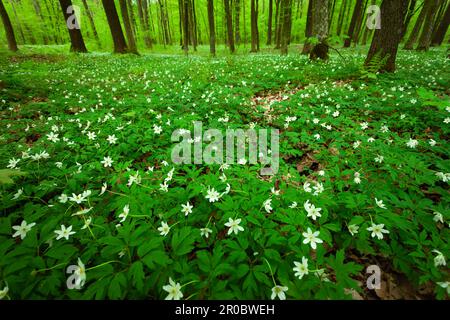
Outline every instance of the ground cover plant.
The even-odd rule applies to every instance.
[[[270,53],[216,57],[148,54],[116,56],[108,54],[70,55],[57,48],[50,55],[47,48],[25,47],[20,55],[1,54],[0,62],[1,152],[0,169],[0,285],[3,298],[20,299],[64,298],[79,299],[276,299],[448,298],[449,277],[446,259],[449,254],[449,194],[450,168],[448,136],[450,131],[449,66],[444,49],[435,48],[428,52],[399,52],[396,74],[376,74],[361,68],[367,50],[354,49],[342,52],[343,58],[333,51],[328,63],[314,62],[299,54],[281,55]],[[192,130],[194,121],[202,121],[204,128],[276,128],[280,132],[278,172],[272,176],[260,176],[260,165],[250,165],[245,158],[232,165],[177,165],[171,161],[173,131],[181,129]],[[368,266],[378,265],[382,273],[380,290],[369,290],[366,285]],[[68,267],[78,276],[71,282]]]

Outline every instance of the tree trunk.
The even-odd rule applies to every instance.
[[[189,0],[182,0],[183,2],[183,28],[183,49],[186,55],[188,55],[189,37]]]
[[[314,46],[310,53],[310,59],[314,60],[318,58],[324,60],[328,60],[328,54],[329,48],[327,43],[328,31],[328,23],[329,19],[328,10],[328,0],[313,0],[312,21],[312,36],[318,38],[319,43]]]
[[[425,2],[418,17],[415,24],[413,29],[410,34],[408,39],[404,47],[404,49],[408,50],[412,50],[415,43],[416,42],[420,32],[422,26],[426,16],[427,16],[428,7]],[[432,0],[427,0],[430,1],[434,1]]]
[[[405,20],[403,33],[402,36],[402,40],[406,33],[410,22],[415,13],[415,8],[417,1],[415,0],[411,0],[410,3],[407,15]]]
[[[268,22],[267,40],[267,45],[269,45],[270,46],[272,42],[272,25],[273,7],[273,0],[269,0],[269,5]]]
[[[276,31],[275,38],[275,49],[279,49],[281,46],[282,28],[283,20],[283,16],[284,8],[283,10],[284,1],[282,0],[277,0],[276,7],[276,26],[275,33]]]
[[[147,0],[137,0],[138,14],[140,22],[141,27],[144,33],[144,41],[147,48],[152,48],[152,43],[151,38],[149,32],[148,20],[146,18],[144,14],[144,6],[143,1],[146,3]],[[146,4],[145,7],[146,9]]]
[[[13,31],[12,25],[6,10],[2,1],[3,0],[0,0],[0,15],[2,19],[5,30],[8,43],[9,50],[13,51],[14,52],[18,51],[17,43],[15,38],[14,29]]]
[[[231,10],[230,5],[230,1],[232,0],[224,0],[224,4],[226,20],[227,32],[227,43],[229,47],[231,53],[235,53],[234,38],[233,27]]]
[[[102,2],[105,12],[110,30],[113,39],[114,45],[114,53],[127,53],[128,49],[122,29],[117,11],[115,6],[114,1],[108,0],[102,0]]]
[[[258,40],[257,20],[257,16],[256,1],[259,1],[257,0],[250,0],[251,2],[251,51],[249,52],[257,52],[259,47]]]
[[[439,8],[440,0],[431,0],[425,4],[429,4],[429,9],[427,10],[427,14],[419,41],[417,48],[417,50],[422,51],[428,51],[428,50],[430,46],[432,34],[433,33],[434,21],[435,16],[437,13]]]
[[[377,29],[375,32],[367,58],[366,57],[365,65],[369,65],[374,57],[377,56],[382,60],[386,61],[379,66],[379,71],[395,72],[395,64],[398,48],[403,32],[404,22],[408,9],[408,2],[403,0],[383,0],[381,7],[381,29]]]
[[[312,32],[313,18],[313,12],[314,0],[309,0],[308,6],[307,17],[305,32],[305,37],[306,37],[302,52],[302,54],[309,54],[312,48],[312,46],[310,43],[309,39],[313,36]]]
[[[240,31],[240,17],[241,5],[241,1],[239,0],[235,0],[235,44],[239,45],[241,40]],[[245,6],[245,1],[243,5]]]
[[[340,11],[337,24],[337,34],[339,37],[342,31],[343,24],[345,12],[346,12],[347,4],[348,0],[343,0],[343,2],[341,5]]]
[[[88,17],[89,22],[93,33],[94,38],[96,41],[99,47],[101,47],[101,43],[96,29],[92,13],[88,5],[86,0],[82,0],[83,5],[85,10]]]
[[[129,46],[129,52],[131,53],[138,54],[137,48],[132,28],[127,5],[126,0],[119,0],[119,3],[126,32],[128,42]]]
[[[214,11],[214,0],[207,0],[208,15],[208,19],[210,35],[209,37],[210,43],[210,52],[212,56],[215,56],[216,52],[215,44],[216,40],[215,28]]]
[[[346,48],[350,47],[351,43],[356,27],[358,19],[359,19],[362,12],[363,6],[363,0],[356,0],[356,2],[353,13],[348,32],[347,33],[347,37],[345,40],[344,44],[344,48]]]
[[[433,36],[432,43],[433,46],[437,46],[441,45],[444,39],[450,23],[450,2],[447,7],[446,11],[436,31]]]
[[[42,11],[39,3],[38,0],[33,0],[32,3],[36,14],[40,20],[42,24],[43,29],[45,30],[42,39],[43,37],[43,41],[44,45],[48,45],[49,43],[49,39],[47,35],[48,30],[45,19],[44,18],[42,14]]]
[[[68,13],[68,8],[72,6],[71,0],[59,0],[60,5],[63,12],[66,26],[68,30],[71,42],[71,47],[70,52],[77,52],[86,53],[87,51],[82,35],[80,31],[80,28],[75,15],[75,13],[72,9],[71,13]]]
[[[292,6],[292,0],[280,0],[284,2],[283,7],[283,20],[282,24],[281,45],[281,54],[286,55],[288,52],[288,47],[290,35],[291,20]]]

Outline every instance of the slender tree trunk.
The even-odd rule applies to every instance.
[[[440,3],[440,0],[430,0],[429,9],[428,9],[421,35],[419,41],[417,48],[417,50],[422,51],[428,51],[429,47],[430,47],[431,39],[433,31],[434,23],[434,18],[438,11]]]
[[[281,38],[282,28],[283,8],[283,0],[276,0],[276,19],[275,24],[276,22],[275,35],[275,49],[279,49],[281,46]]]
[[[241,1],[239,0],[235,0],[235,42],[238,46],[239,45],[241,40],[240,31],[240,17],[241,5]],[[245,1],[243,5],[245,6]]]
[[[344,18],[344,13],[345,15],[348,0],[343,0],[343,1],[340,8],[338,20],[337,25],[337,30],[336,32],[339,37],[342,31],[343,24]]]
[[[230,5],[230,0],[224,0],[224,4],[226,20],[227,30],[227,43],[229,47],[231,53],[235,53],[234,38],[233,32],[232,15]]]
[[[126,0],[119,0],[119,3],[125,28],[126,33],[129,46],[129,52],[131,53],[138,54],[137,48],[132,28],[127,5]]]
[[[405,20],[403,33],[402,36],[402,40],[405,35],[407,31],[409,24],[411,20],[414,15],[415,11],[415,7],[417,2],[416,0],[411,0],[410,3],[407,15]]]
[[[272,42],[272,20],[273,12],[273,0],[269,0],[269,5],[268,22],[267,40],[267,45],[270,46]]]
[[[96,27],[94,21],[92,13],[88,5],[86,0],[82,0],[83,5],[89,20],[90,24],[93,34],[94,38],[96,41],[99,47],[101,47],[101,44]]]
[[[6,34],[8,45],[9,50],[13,51],[14,52],[18,51],[17,43],[16,40],[13,28],[10,20],[5,7],[2,1],[3,0],[0,0],[0,15],[2,19]]]
[[[152,43],[151,38],[149,32],[149,28],[144,11],[144,1],[145,3],[145,8],[147,8],[146,3],[147,0],[137,0],[138,14],[140,22],[140,24],[144,34],[144,41],[147,48],[152,48]]]
[[[347,33],[347,37],[345,40],[344,44],[344,48],[346,48],[350,47],[354,32],[355,32],[356,25],[359,18],[362,12],[363,4],[363,0],[356,0],[356,2],[353,13],[348,32]]]
[[[437,46],[441,45],[444,39],[450,23],[450,2],[447,7],[446,11],[436,31],[433,36],[432,43],[433,46]]]
[[[309,39],[313,36],[312,30],[313,32],[313,12],[314,0],[309,0],[308,4],[307,19],[305,31],[305,42],[303,47],[302,54],[309,54],[312,48],[312,44],[311,46]]]
[[[259,44],[258,46],[257,23],[257,16],[256,1],[258,0],[250,0],[251,2],[251,51],[249,52],[257,52]]]
[[[79,52],[83,53],[87,52],[87,51],[80,29],[79,25],[76,18],[74,10],[68,10],[72,5],[71,0],[59,0],[60,5],[64,16],[66,27],[68,30],[71,42],[71,47],[70,52]]]
[[[381,29],[376,29],[369,52],[365,62],[366,65],[370,64],[373,58],[377,55],[382,59],[386,60],[385,64],[380,66],[380,71],[395,72],[395,64],[398,48],[402,35],[404,26],[404,22],[408,9],[408,2],[403,0],[383,0],[381,7]]]
[[[210,43],[210,52],[212,56],[215,56],[216,52],[215,44],[216,40],[215,28],[214,9],[214,0],[207,0],[208,14],[208,19],[210,35],[209,37]]]
[[[417,39],[419,36],[420,31],[428,11],[429,6],[427,6],[426,2],[425,2],[417,19],[413,29],[410,34],[408,39],[404,47],[404,49],[408,50],[412,50],[415,43],[416,43]],[[428,1],[434,1],[432,0],[425,0]]]
[[[47,32],[48,28],[46,24],[46,22],[42,14],[42,11],[39,3],[38,0],[32,0],[33,7],[37,16],[41,22],[43,27],[45,31],[42,37],[44,45],[50,44],[49,43],[49,39],[47,35]]]
[[[122,29],[117,11],[114,2],[109,0],[102,0],[102,2],[106,15],[111,34],[114,44],[114,53],[127,53],[128,49]]]
[[[189,0],[182,0],[183,2],[184,7],[183,12],[183,37],[184,35],[183,42],[183,49],[186,55],[188,55],[189,37]]]
[[[12,0],[9,0],[11,6],[13,11],[14,17],[16,22],[16,26],[23,44],[26,44],[27,42],[22,26],[22,24],[17,13],[14,3]]]

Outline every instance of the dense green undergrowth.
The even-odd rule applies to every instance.
[[[360,69],[365,54],[345,50],[343,59],[334,55],[328,64],[312,63],[304,56],[267,54],[216,58],[166,55],[120,56],[105,54],[72,55],[30,53],[0,56],[1,159],[0,264],[0,289],[7,287],[11,299],[68,298],[80,299],[166,298],[169,284],[179,282],[184,299],[269,299],[274,291],[283,291],[288,299],[348,299],[352,288],[364,297],[372,295],[365,285],[368,265],[379,265],[385,282],[388,273],[404,275],[415,289],[428,288],[421,297],[447,298],[449,275],[445,260],[449,253],[449,200],[450,162],[449,157],[450,105],[448,97],[450,66],[444,50],[433,50],[427,53],[400,52],[396,74],[374,75],[370,81]],[[203,121],[203,128],[276,128],[280,130],[280,169],[272,178],[259,176],[259,165],[175,165],[171,162],[172,132],[180,128],[191,130],[193,121]],[[79,291],[66,288],[69,265],[84,266],[86,279]],[[304,241],[314,231],[313,241]]]

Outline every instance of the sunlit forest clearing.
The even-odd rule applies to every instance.
[[[449,46],[450,0],[353,0],[128,0],[112,1],[0,0],[1,27],[0,32],[0,299],[226,299],[322,299],[386,300],[395,299],[449,299],[450,274],[446,262],[449,255],[450,109],[450,73]],[[178,162],[173,150],[182,151],[184,163]],[[234,158],[228,161],[230,140]],[[235,136],[228,140],[228,131],[234,130]]]

